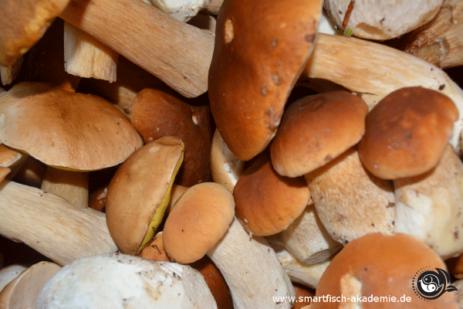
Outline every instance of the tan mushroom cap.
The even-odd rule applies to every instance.
[[[38,295],[43,287],[61,268],[58,264],[47,262],[39,262],[26,269],[7,285],[3,289],[0,294],[0,308],[4,309],[25,308],[33,308]]]
[[[0,0],[0,66],[12,66],[20,56],[24,54],[40,39],[52,22],[54,18],[61,13],[70,1],[68,0]]]
[[[218,15],[215,42],[215,47],[208,77],[209,96],[212,113],[220,133],[232,152],[242,160],[249,160],[262,151],[272,139],[279,124],[287,98],[310,55],[316,35],[323,1],[284,0],[280,1],[269,1],[264,4],[260,1],[236,1],[225,1]]]
[[[437,91],[420,87],[409,87],[397,90],[391,93],[379,102],[370,112],[367,116],[365,134],[358,146],[359,155],[366,168],[375,176],[385,179],[394,179],[415,176],[428,171],[436,165],[442,156],[453,130],[453,124],[459,118],[459,113],[452,100]]]
[[[285,112],[279,129],[270,147],[272,163],[276,171],[281,175],[291,177],[302,176],[329,162],[357,143],[365,132],[365,118],[368,112],[368,108],[366,104],[360,97],[345,91],[336,91],[305,97],[291,104]]]
[[[459,309],[452,293],[445,293],[440,297],[431,301],[422,299],[414,292],[412,282],[414,276],[425,270],[436,271],[435,268],[447,269],[442,259],[426,245],[412,236],[405,234],[396,234],[392,236],[386,236],[379,233],[365,235],[349,243],[334,258],[322,276],[317,287],[316,296],[330,295],[336,297],[343,295],[347,297],[357,295],[368,297],[371,295],[380,296],[394,297],[398,300],[404,295],[411,298],[411,302],[396,303],[388,302],[362,302],[362,308],[448,308]],[[339,308],[339,302],[312,302],[312,309],[324,308],[322,309]]]
[[[0,98],[0,139],[5,145],[28,153],[45,164],[60,168],[76,170],[94,170],[114,166],[124,161],[129,155],[142,146],[143,141],[122,112],[105,100],[96,96],[68,92],[59,87],[54,87],[50,84],[26,82],[15,86]]]
[[[196,106],[190,105],[175,97],[162,91],[151,89],[144,89],[134,98],[130,114],[130,118],[134,127],[143,137],[145,143],[152,141],[167,135],[174,136],[182,139],[185,146],[185,159],[177,177],[176,182],[184,186],[190,186],[202,182],[210,181],[209,154],[210,154],[212,139],[212,131],[210,111],[208,106]]]
[[[167,136],[147,144],[133,153],[118,169],[110,183],[106,197],[106,214],[108,229],[115,243],[123,253],[134,255],[140,252],[154,235],[163,217],[170,199],[172,185],[183,160],[183,145],[180,139]]]
[[[175,206],[171,211],[165,223],[163,233],[163,242],[166,251],[173,261],[184,264],[188,263],[192,263],[202,258],[206,253],[210,249],[221,239],[228,229],[231,222],[233,221],[235,204],[231,194],[224,186],[214,183],[202,183],[189,188],[177,202]]]
[[[21,159],[22,155],[21,153],[4,145],[0,144],[0,166],[3,167],[8,167],[15,163],[16,162]]]
[[[6,167],[0,166],[0,182],[6,178],[6,177],[11,171],[10,169]]]
[[[280,232],[286,229],[294,220],[300,216],[309,203],[310,197],[310,192],[304,177],[292,178],[284,177],[277,174],[273,168],[268,154],[263,154],[254,161],[252,165],[247,168],[241,176],[235,186],[233,193],[236,205],[236,216],[247,232],[259,236],[269,236]]]

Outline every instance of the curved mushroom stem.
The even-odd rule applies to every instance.
[[[278,258],[284,270],[285,270],[292,282],[298,283],[307,287],[311,288],[316,289],[319,281],[324,272],[331,262],[331,258],[325,261],[317,264],[312,265],[308,265],[304,264],[298,260],[285,249],[278,245],[272,243],[272,246],[275,250]]]
[[[78,209],[63,199],[53,194],[48,194],[38,189],[7,181],[2,181],[0,187],[0,234],[10,239],[22,242],[61,265],[66,265],[81,257],[111,252],[115,252],[117,248],[108,231],[105,215],[91,209]]]
[[[368,105],[370,109],[384,97],[393,91],[408,86],[421,86],[439,91],[452,99],[460,113],[460,119],[455,122],[453,135],[451,139],[451,144],[459,154],[460,150],[458,143],[463,127],[463,91],[450,79],[446,73],[437,67],[425,61],[404,52],[380,44],[358,39],[324,34],[319,34],[317,43],[313,53],[307,65],[301,74],[300,83],[304,84],[304,80],[311,78],[325,79],[340,85],[351,91],[360,95]]]
[[[270,243],[275,242],[280,244],[300,261],[307,265],[311,265],[323,262],[328,259],[343,247],[341,246],[343,245],[332,239],[321,222],[313,204],[307,206],[302,215],[298,218],[285,230],[273,236],[267,237],[266,238]]]
[[[211,149],[211,156],[210,160],[211,168],[211,172],[214,182],[221,184],[227,188],[231,192],[233,192],[233,189],[244,170],[244,161],[240,160],[237,156],[233,154],[226,144],[222,138],[217,128],[213,137]]]
[[[49,166],[44,176],[41,189],[46,192],[54,194],[64,198],[73,205],[79,208],[88,208],[88,186],[89,176],[88,172],[72,171],[54,168]]]
[[[230,289],[232,296],[235,308],[291,308],[292,304],[289,302],[275,303],[273,300],[275,296],[290,297],[296,295],[289,278],[283,269],[274,251],[263,237],[254,237],[250,238],[239,222],[235,218],[226,234],[219,243],[209,250],[207,254],[211,259],[223,275]]]
[[[65,71],[70,74],[82,77],[106,80],[110,82],[115,82],[117,78],[117,62],[119,54],[114,51],[83,31],[77,28],[69,23],[65,22],[64,27],[64,49]]]

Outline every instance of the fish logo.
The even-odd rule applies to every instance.
[[[438,298],[446,292],[456,291],[458,289],[456,287],[450,284],[450,276],[448,272],[444,270],[439,268],[435,268],[435,271],[430,270],[426,270],[426,267],[418,271],[413,278],[412,285],[416,295],[426,300],[433,300]]]

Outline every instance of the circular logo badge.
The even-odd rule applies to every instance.
[[[439,298],[443,293],[448,292],[455,291],[456,289],[453,285],[448,285],[450,282],[450,277],[448,273],[444,270],[437,268],[435,270],[431,270],[428,268],[423,268],[418,271],[413,278],[412,284],[415,294],[423,299],[427,300],[431,300]]]

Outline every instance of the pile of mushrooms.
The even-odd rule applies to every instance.
[[[39,256],[26,264],[14,260],[15,252],[0,251],[0,308],[15,308],[375,308],[375,303],[350,301],[355,296],[410,296],[410,308],[463,308],[463,294],[449,291],[437,300],[425,301],[413,289],[414,275],[426,267],[444,269],[457,278],[463,278],[463,89],[463,80],[453,81],[463,67],[463,0],[382,1],[320,0],[241,1],[235,0],[39,0],[0,0],[0,244],[23,243]],[[340,303],[323,300],[324,295],[353,297]],[[452,284],[463,291],[463,282],[452,280]],[[395,303],[381,304],[392,309]]]

